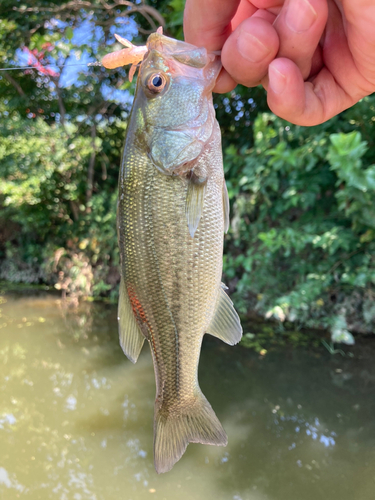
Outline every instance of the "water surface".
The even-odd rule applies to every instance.
[[[210,337],[204,341],[200,365],[200,384],[228,433],[229,443],[226,448],[190,444],[184,456],[171,472],[159,476],[155,473],[152,461],[154,376],[149,348],[145,346],[137,364],[133,365],[125,358],[118,344],[115,307],[101,304],[84,304],[77,310],[69,310],[54,296],[41,294],[29,296],[5,295],[0,299],[0,498],[6,500],[20,499],[101,500],[185,499],[210,500],[373,500],[375,496],[375,343],[370,339],[358,342],[351,350],[355,357],[332,356],[323,348],[310,351],[286,347],[262,356],[238,346],[230,347]]]

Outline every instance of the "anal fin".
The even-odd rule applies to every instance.
[[[222,285],[219,291],[216,303],[214,315],[207,330],[208,333],[220,339],[230,345],[235,345],[241,340],[242,334],[242,328],[238,314],[235,310],[232,302],[228,295],[226,294]]]
[[[141,351],[145,338],[137,322],[134,314],[131,305],[123,280],[121,279],[118,308],[118,320],[120,344],[125,354],[131,362],[135,363],[137,360]]]

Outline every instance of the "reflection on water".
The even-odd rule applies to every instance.
[[[227,431],[230,442],[226,448],[190,444],[184,457],[169,473],[159,476],[155,473],[152,461],[154,377],[150,354],[146,347],[135,366],[125,358],[118,344],[115,307],[102,305],[84,304],[79,311],[65,311],[54,296],[36,295],[29,297],[6,296],[0,306],[0,499],[19,499],[102,500],[177,499],[260,500],[315,500],[319,498],[334,500],[373,500],[375,488],[375,377],[373,341],[369,340],[352,348],[354,358],[331,356],[325,350],[308,352],[286,348],[262,357],[240,347],[231,348],[210,337],[205,340],[200,363],[201,386]]]

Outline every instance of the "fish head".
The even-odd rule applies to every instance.
[[[189,163],[195,160],[202,152],[213,132],[215,116],[212,100],[212,90],[221,68],[220,57],[209,52],[204,48],[198,48],[187,43],[175,40],[158,33],[153,33],[149,38],[147,44],[147,52],[141,65],[138,77],[134,109],[136,113],[136,147],[146,151],[156,168],[167,175],[185,172],[183,166],[187,165],[185,171],[189,170]]]

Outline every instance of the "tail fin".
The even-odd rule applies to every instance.
[[[189,442],[225,446],[227,445],[227,436],[222,426],[208,401],[201,392],[189,408],[184,408],[180,411],[164,413],[163,408],[158,409],[155,406],[154,435],[154,460],[156,472],[159,473],[168,472],[173,466],[183,455]]]

